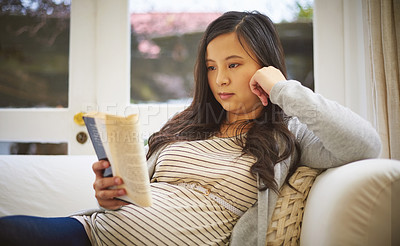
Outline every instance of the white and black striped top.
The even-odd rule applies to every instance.
[[[174,143],[164,149],[157,161],[156,169],[151,181],[153,200],[153,206],[144,208],[133,205],[125,206],[119,210],[93,214],[89,217],[85,217],[85,221],[91,227],[92,243],[100,245],[226,245],[238,216],[205,194],[181,185],[183,183],[200,185],[227,203],[244,212],[257,201],[257,186],[256,179],[250,172],[250,167],[254,162],[254,158],[241,153],[241,148],[235,144],[234,138],[213,138],[206,140]]]

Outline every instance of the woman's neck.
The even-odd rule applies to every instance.
[[[227,112],[226,118],[222,124],[221,124],[219,133],[216,135],[219,137],[231,137],[239,135],[245,133],[251,128],[252,124],[253,123],[245,123],[247,122],[258,117],[262,111],[263,108],[261,104],[261,106],[257,107],[253,110],[249,112],[245,113],[239,113]]]
[[[215,135],[218,137],[222,137],[226,138],[229,137],[233,137],[246,133],[251,127],[252,123],[246,123],[242,120],[231,123],[227,123],[227,122],[222,123],[220,127],[220,131]]]

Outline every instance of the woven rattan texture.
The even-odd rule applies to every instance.
[[[289,185],[285,184],[282,188],[275,207],[267,233],[267,246],[294,246],[299,245],[300,234],[301,226],[305,204],[309,191],[315,179],[320,172],[320,170],[315,169],[303,166],[300,166],[294,173],[289,180],[289,183],[299,191],[297,191],[291,188]]]

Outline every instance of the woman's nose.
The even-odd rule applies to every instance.
[[[216,81],[217,85],[221,86],[225,85],[225,86],[230,84],[230,80],[229,77],[225,71],[218,71],[217,77]]]

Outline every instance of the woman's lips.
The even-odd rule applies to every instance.
[[[224,100],[228,99],[234,95],[234,93],[218,93],[219,97],[223,100]]]

